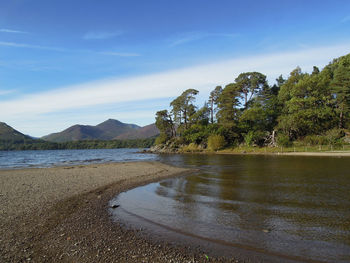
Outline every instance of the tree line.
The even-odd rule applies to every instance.
[[[87,140],[73,141],[58,143],[46,141],[38,139],[8,140],[0,140],[0,150],[7,150],[5,151],[14,150],[54,150],[77,149],[105,149],[128,148],[149,148],[154,144],[155,138],[149,138],[145,139],[118,140]]]
[[[232,82],[223,87],[219,86],[215,87],[202,107],[195,106],[195,101],[198,90],[188,89],[170,103],[170,110],[161,110],[156,113],[156,125],[161,132],[155,143],[177,148],[181,145],[195,145],[205,148],[219,149],[225,147],[232,147],[243,144],[250,146],[290,146],[299,142],[315,145],[342,143],[350,124],[350,53],[348,55],[335,59],[321,70],[314,66],[312,73],[303,72],[299,66],[291,72],[286,80],[281,74],[274,85],[269,85],[266,76],[259,72],[248,72],[242,73]]]

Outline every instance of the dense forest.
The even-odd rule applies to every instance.
[[[154,144],[155,138],[148,138],[146,139],[118,140],[87,140],[64,142],[60,143],[50,142],[42,140],[36,139],[7,140],[0,140],[0,150],[51,150],[74,149],[103,149],[126,148],[149,148]]]
[[[286,147],[298,145],[337,145],[347,143],[347,131],[350,127],[350,53],[348,55],[335,59],[321,70],[314,66],[312,73],[305,73],[298,67],[291,72],[287,79],[280,76],[274,85],[269,85],[264,74],[257,72],[249,72],[240,74],[234,81],[224,87],[218,86],[211,92],[207,102],[201,107],[195,106],[195,101],[198,91],[194,89],[188,89],[170,103],[170,111],[164,110],[156,112],[156,124],[161,133],[157,139],[156,144],[165,148],[175,148],[191,147],[195,149],[203,149],[207,148],[212,150],[243,145],[251,147],[281,146]]]

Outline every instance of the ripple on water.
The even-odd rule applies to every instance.
[[[111,211],[117,219],[127,223],[132,227],[143,225],[151,233],[182,242],[190,238],[189,244],[199,244],[213,248],[219,254],[223,254],[251,258],[253,255],[263,260],[278,262],[282,261],[321,262],[349,262],[350,258],[350,182],[350,173],[348,173],[348,158],[300,157],[233,156],[213,156],[214,160],[202,155],[164,156],[163,162],[181,166],[201,168],[199,173],[185,177],[170,179],[140,187],[121,194],[111,201],[122,205],[118,211]]]

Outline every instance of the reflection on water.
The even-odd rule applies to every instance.
[[[163,162],[175,165],[200,168],[200,172],[189,176],[166,180],[131,190],[118,196],[113,202],[120,202],[121,208],[117,215],[130,221],[132,215],[152,222],[174,231],[224,244],[228,247],[240,247],[250,251],[258,251],[281,258],[310,262],[313,260],[331,262],[350,262],[350,185],[349,158],[307,157],[221,155],[166,155],[161,157]],[[138,224],[143,223],[139,219]]]

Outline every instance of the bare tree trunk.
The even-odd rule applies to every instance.
[[[271,143],[274,147],[276,144],[276,134],[275,130],[273,130],[271,138]]]

